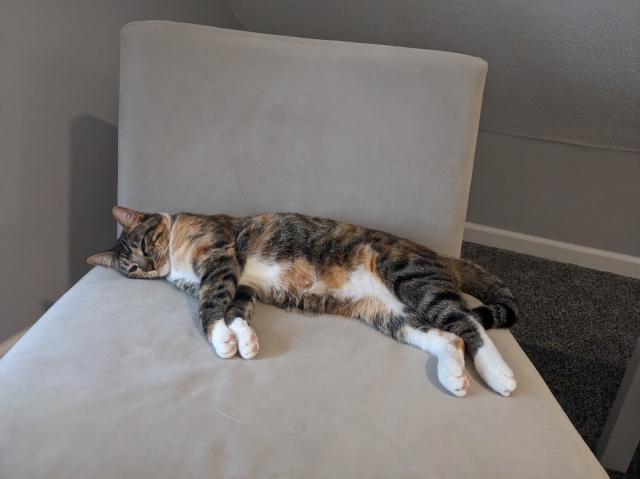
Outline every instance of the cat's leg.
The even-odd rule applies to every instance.
[[[430,353],[438,359],[437,372],[439,381],[448,391],[457,396],[461,397],[466,395],[470,383],[464,372],[464,344],[461,338],[453,334],[435,328],[423,327],[413,327],[408,320],[397,333],[396,338]]]
[[[405,336],[400,340],[423,347],[417,341],[427,341],[426,336],[432,334],[432,340],[436,338],[436,332],[452,336],[462,341],[473,358],[476,370],[488,386],[503,396],[509,396],[515,391],[517,384],[512,371],[504,360],[491,339],[479,322],[467,311],[457,305],[450,305],[449,308],[441,306],[444,310],[431,319],[431,324],[437,328],[425,331],[423,327],[403,331]],[[444,348],[447,364],[455,364],[459,357],[454,355],[450,347]],[[446,371],[440,368],[440,363],[442,358],[439,356],[438,371],[439,377],[445,388],[447,379],[443,380],[440,374]],[[454,339],[449,342],[457,349],[463,352],[457,341]],[[448,369],[455,377],[458,368]],[[423,331],[424,337],[414,331]],[[419,320],[422,325],[424,320]]]
[[[482,325],[473,317],[469,315],[469,321],[473,324],[482,340],[482,345],[478,347],[473,357],[475,367],[479,374],[488,385],[497,392],[504,396],[509,396],[515,391],[517,384],[512,370],[507,364],[491,339]]]
[[[463,340],[467,349],[473,358],[476,369],[487,385],[503,396],[510,396],[516,388],[517,384],[512,372],[498,351],[493,342],[484,329],[466,308],[457,300],[441,300],[432,306],[430,310],[422,312],[422,317],[430,324],[444,331],[455,334]]]
[[[473,358],[476,369],[487,385],[503,396],[510,396],[516,388],[517,384],[512,371],[508,366],[484,329],[468,310],[456,302],[452,304],[442,304],[427,316],[430,324],[445,331],[453,333],[462,338],[469,352]]]
[[[191,282],[184,280],[179,280],[171,282],[176,288],[189,295],[198,298],[199,296],[199,286],[197,283]]]
[[[448,391],[457,396],[465,396],[470,383],[464,373],[464,344],[461,338],[451,333],[434,328],[424,322],[408,316],[391,314],[379,308],[382,303],[365,298],[354,301],[325,294],[304,293],[298,297],[295,306],[305,311],[315,313],[327,313],[353,317],[363,320],[384,334],[390,336],[399,341],[413,345],[435,356],[438,360],[437,368],[439,381]]]
[[[433,293],[427,296],[426,307],[422,304],[419,314],[425,321],[435,327],[459,336],[464,342],[467,349],[473,358],[476,369],[487,385],[503,396],[510,396],[516,388],[517,384],[512,372],[498,351],[493,342],[481,325],[465,307],[462,300],[457,293]]]
[[[407,308],[407,315],[414,318],[414,324],[425,324],[456,335],[463,340],[467,350],[473,358],[478,373],[489,386],[501,395],[508,396],[512,394],[517,385],[512,372],[483,328],[466,307],[462,298],[456,290],[451,276],[442,266],[437,258],[420,257],[410,261],[384,260],[378,263],[380,273],[397,297]]]
[[[234,298],[226,313],[226,321],[229,327],[235,336],[239,354],[245,359],[252,359],[258,354],[259,348],[259,343],[258,338],[254,330],[250,325],[250,321],[252,316],[255,300],[255,295],[254,291],[250,286],[244,285],[239,285]]]
[[[235,258],[229,254],[219,254],[209,257],[198,266],[198,273],[201,279],[199,291],[199,314],[205,334],[213,346],[218,356],[224,359],[234,356],[238,349],[236,337],[225,321],[225,314],[236,292],[237,286],[237,273],[239,269]]]

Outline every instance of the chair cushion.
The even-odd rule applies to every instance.
[[[129,280],[108,269],[95,268],[64,296],[0,362],[0,469],[3,477],[28,478],[60,477],[67,478],[298,477],[559,478],[603,478],[607,477],[512,336],[505,330],[490,333],[520,381],[514,397],[502,398],[484,387],[471,367],[471,385],[468,397],[455,399],[438,385],[434,359],[421,351],[396,342],[354,320],[326,316],[310,317],[257,305],[254,323],[262,348],[256,360],[219,359],[205,339],[198,324],[195,301],[161,280]]]

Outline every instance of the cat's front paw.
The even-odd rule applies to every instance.
[[[253,328],[242,318],[238,317],[233,320],[229,326],[231,330],[234,334],[236,339],[240,356],[245,359],[252,359],[258,354],[259,348],[259,340]]]
[[[208,333],[209,340],[212,344],[218,356],[224,359],[232,358],[238,351],[238,347],[236,337],[231,329],[226,324],[224,320],[218,320],[213,323]]]

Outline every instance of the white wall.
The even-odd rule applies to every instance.
[[[55,301],[85,270],[84,255],[94,249],[107,246],[115,233],[115,226],[109,218],[110,203],[115,202],[119,57],[119,27],[127,22],[148,19],[166,19],[238,28],[238,22],[223,0],[14,0],[5,0],[0,3],[0,237],[0,306],[0,342],[36,320],[48,303]]]

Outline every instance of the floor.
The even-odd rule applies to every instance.
[[[565,412],[591,449],[595,448],[624,373],[626,364],[640,335],[640,280],[597,271],[471,243],[464,243],[462,255],[485,267],[500,277],[511,289],[520,304],[521,320],[512,329],[514,335],[548,385]],[[640,478],[640,450],[638,448],[627,474],[609,472],[614,479]]]

